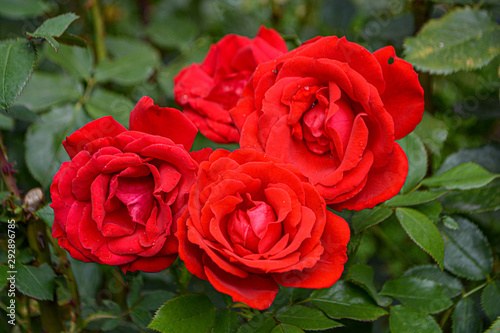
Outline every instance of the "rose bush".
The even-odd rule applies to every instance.
[[[261,27],[254,39],[232,34],[227,35],[211,47],[203,62],[199,64],[193,64],[183,69],[174,79],[174,93],[176,102],[182,107],[184,112],[207,138],[215,142],[224,143],[238,142],[239,138],[238,131],[235,127],[229,113],[230,109],[235,106],[249,78],[258,64],[267,61],[287,52],[287,47],[285,42],[275,30]]]
[[[194,181],[198,166],[197,160],[210,151],[188,153],[197,132],[196,128],[179,110],[157,107],[149,97],[143,97],[130,114],[130,132],[109,116],[92,121],[66,138],[63,144],[71,159],[63,164],[54,177],[50,190],[55,217],[52,234],[62,248],[68,250],[72,257],[84,261],[118,266],[124,271],[136,271],[157,272],[169,266],[177,256],[177,241],[174,235],[176,228],[175,221],[185,210],[189,192]]]
[[[256,309],[265,309],[271,305],[279,289],[278,284],[286,287],[325,288],[334,284],[340,277],[347,259],[346,248],[350,235],[348,225],[343,219],[328,211],[324,200],[317,191],[295,167],[251,149],[242,149],[237,151],[216,150],[210,157],[209,161],[202,162],[190,195],[188,208],[178,221],[179,255],[190,272],[200,278],[207,280],[218,290],[232,296],[234,301],[241,301]]]
[[[373,207],[398,193],[405,181],[408,170],[408,162],[405,153],[395,141],[409,134],[421,120],[424,108],[423,92],[416,73],[409,63],[397,57],[392,46],[385,47],[372,54],[360,45],[332,36],[312,39],[296,49],[273,60],[260,64],[245,88],[240,101],[231,112],[235,124],[240,130],[240,146],[263,151],[286,162],[295,164],[309,179],[326,201],[329,206],[337,210],[348,209],[359,210]]]

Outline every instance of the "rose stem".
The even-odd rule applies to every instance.
[[[96,56],[96,64],[103,60],[107,57],[107,55],[104,38],[105,38],[105,27],[103,18],[101,12],[100,7],[99,0],[90,0],[90,9],[94,31],[94,44]]]

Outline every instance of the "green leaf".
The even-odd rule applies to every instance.
[[[132,319],[132,321],[140,327],[143,328],[148,326],[152,319],[152,316],[150,312],[146,309],[138,307],[136,307],[131,310],[130,315]]]
[[[0,265],[0,290],[2,290],[9,282],[10,281],[6,279],[11,275],[8,273],[9,269],[6,265]]]
[[[422,120],[416,128],[414,132],[419,136],[424,144],[429,150],[429,151],[438,156],[440,156],[444,143],[448,135],[448,130],[445,122],[436,118],[430,114],[425,111]]]
[[[239,317],[235,312],[227,310],[220,310],[217,317],[216,321],[211,333],[231,333],[235,332],[240,325]]]
[[[343,326],[343,325],[327,317],[324,313],[317,309],[310,308],[300,305],[291,305],[279,309],[276,315],[276,319],[282,323],[293,325],[305,330],[324,330]]]
[[[7,109],[19,96],[26,85],[33,71],[36,64],[37,58],[36,50],[32,44],[24,39],[12,39],[0,41],[0,108]]]
[[[453,327],[453,333],[478,333],[482,332],[482,324],[481,313],[479,308],[475,301],[470,298],[471,297],[466,297],[459,301],[454,310],[452,315]]]
[[[163,332],[209,332],[214,324],[216,317],[216,309],[206,296],[193,294],[186,294],[167,301],[156,313],[148,328]]]
[[[125,96],[115,92],[101,88],[96,88],[87,102],[84,106],[90,116],[95,119],[108,115],[110,115],[121,124],[128,128],[130,114],[134,107],[134,103],[130,99]]]
[[[500,160],[500,148],[495,145],[489,144],[482,147],[466,149],[462,149],[448,156],[442,164],[436,173],[436,175],[441,174],[453,168],[454,167],[467,162],[473,162],[481,166],[487,170],[491,172],[498,173],[500,172],[500,163],[497,162]]]
[[[299,333],[304,332],[303,330],[296,326],[287,324],[277,324],[279,325],[275,326],[271,333]]]
[[[416,36],[405,39],[405,59],[423,71],[438,74],[449,74],[461,70],[477,69],[487,64],[500,53],[500,27],[491,18],[486,10],[466,8],[452,10],[441,18],[428,21]]]
[[[48,46],[44,48],[44,55],[51,61],[60,66],[68,73],[74,77],[81,80],[86,80],[90,78],[93,65],[93,59],[89,49],[75,46],[60,45],[58,52],[56,53],[51,50],[50,51]]]
[[[337,319],[346,318],[365,321],[370,321],[375,320],[381,316],[386,315],[387,311],[382,308],[377,306],[365,292],[346,282],[342,281],[338,281],[333,287],[325,289],[315,290],[310,297],[312,303],[321,309],[330,317]]]
[[[486,238],[475,224],[460,216],[453,216],[459,227],[459,230],[451,230],[443,226],[439,226],[445,244],[444,267],[449,271],[458,276],[473,280],[485,280],[492,269],[493,263],[492,251]]]
[[[163,16],[157,16],[146,29],[146,33],[153,43],[163,48],[176,48],[181,50],[187,47],[194,39],[198,33],[198,25],[190,20],[188,17],[182,17],[171,16],[167,19]]]
[[[72,13],[66,13],[53,18],[47,20],[32,33],[26,32],[27,35],[37,38],[43,38],[47,40],[57,53],[59,47],[59,43],[53,38],[61,36],[71,23],[76,20],[79,16]]]
[[[48,205],[45,205],[44,207],[36,211],[36,215],[41,219],[42,219],[51,229],[54,221],[54,212],[52,208]]]
[[[490,327],[487,331],[483,332],[486,333],[499,333],[500,331],[500,316]]]
[[[127,306],[130,308],[134,306],[139,300],[141,289],[144,283],[144,281],[142,275],[136,275],[129,283],[129,287],[128,285],[129,290],[126,299]]]
[[[444,244],[438,229],[434,223],[426,216],[418,211],[408,208],[396,208],[396,215],[403,228],[412,240],[420,247],[434,258],[441,268],[443,267],[444,253]]]
[[[30,297],[40,300],[53,300],[54,296],[54,284],[56,275],[52,269],[48,264],[44,264],[39,267],[29,266],[25,266],[19,263],[16,263],[16,269],[17,273],[16,278],[16,288],[22,293]]]
[[[437,282],[430,280],[411,276],[407,276],[398,279],[386,281],[380,293],[395,298],[403,304],[410,307],[424,311],[428,313],[438,313],[448,308],[453,304],[450,299],[445,296],[441,287]]]
[[[391,307],[389,321],[391,333],[406,333],[410,332],[429,333],[441,333],[442,331],[439,326],[432,317],[424,312],[400,305]]]
[[[351,221],[352,227],[357,234],[363,230],[379,223],[385,220],[391,216],[393,211],[387,208],[376,207],[373,209],[366,209],[355,213]]]
[[[373,281],[374,275],[373,269],[371,266],[359,263],[351,267],[348,272],[348,279],[358,285],[362,288],[376,301],[379,306],[385,307],[389,306],[392,302],[391,298],[379,295],[375,288]]]
[[[56,104],[71,103],[78,101],[82,93],[82,88],[80,84],[70,77],[62,76],[62,75],[39,72],[35,72],[26,88],[20,98],[16,101],[15,105],[22,105],[34,112],[40,112]]]
[[[64,161],[68,160],[68,156],[61,143],[65,137],[89,121],[85,114],[81,109],[76,109],[72,106],[66,106],[61,108],[56,108],[41,116],[40,121],[31,125],[28,129],[25,142],[25,159],[28,167],[33,176],[39,181],[43,188],[47,188],[50,184],[54,175]]]
[[[404,276],[413,276],[422,278],[434,281],[440,285],[442,289],[444,295],[450,299],[457,296],[461,294],[464,290],[463,286],[460,280],[441,270],[438,266],[434,265],[422,265],[418,266],[415,266],[407,270],[404,274]]]
[[[427,178],[422,181],[422,184],[429,187],[443,187],[449,189],[454,189],[465,190],[482,187],[488,184],[500,175],[491,173],[475,163],[469,162],[455,167],[439,175]]]
[[[387,207],[411,206],[429,202],[434,200],[440,197],[444,194],[448,192],[447,190],[439,190],[437,191],[417,191],[406,194],[402,194],[398,195],[387,201],[383,204]]]
[[[486,286],[482,293],[481,298],[481,304],[484,311],[487,315],[493,322],[496,318],[500,316],[500,281],[496,280],[498,281],[493,281]]]
[[[448,212],[463,212],[465,213],[493,211],[500,209],[500,184],[497,180],[485,187],[467,191],[453,191],[448,193],[442,197],[441,202]]]
[[[114,59],[107,59],[100,62],[95,69],[95,77],[96,81],[101,83],[110,81],[122,85],[127,86],[136,85],[145,81],[155,72],[160,63],[160,57],[158,51],[148,44],[134,39],[120,38],[109,38],[110,52],[114,55]]]
[[[12,19],[20,19],[39,16],[52,10],[57,7],[57,3],[52,3],[40,0],[2,0],[0,3],[0,15]]]
[[[176,296],[174,293],[164,290],[157,290],[147,293],[142,297],[137,306],[149,310],[156,310],[164,303],[168,300],[173,298]]]
[[[436,200],[414,206],[412,206],[412,209],[414,209],[422,213],[429,218],[432,222],[436,223],[439,219],[440,218],[440,214],[443,210],[443,208],[440,202]]]
[[[442,221],[444,226],[450,229],[454,230],[458,230],[459,228],[458,224],[457,223],[452,217],[448,216],[443,216]]]
[[[94,263],[85,263],[81,261],[69,257],[69,259],[75,278],[80,296],[85,303],[95,300],[100,290],[103,283],[103,271],[99,268],[104,266]]]
[[[0,114],[0,129],[10,131],[14,129],[15,123],[14,119],[5,115],[1,113]]]
[[[419,137],[415,133],[411,133],[403,138],[397,141],[403,149],[408,157],[409,165],[409,170],[407,178],[402,188],[402,193],[405,193],[412,189],[424,178],[427,171],[427,153],[423,144]]]
[[[252,319],[243,325],[238,329],[237,333],[270,333],[275,326],[276,326],[276,322],[271,313],[257,313]]]

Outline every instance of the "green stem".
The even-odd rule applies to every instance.
[[[127,295],[127,291],[126,284],[123,278],[121,271],[116,267],[112,271],[112,276],[108,283],[108,288],[113,295],[113,299],[123,310],[127,309],[127,305],[126,301]]]
[[[490,282],[491,281],[486,281],[486,282],[476,287],[468,292],[464,294],[463,294],[462,298],[465,298],[471,295],[487,286]]]
[[[90,8],[92,19],[94,31],[94,43],[97,63],[105,59],[107,55],[105,44],[105,27],[103,18],[101,12],[100,7],[99,0],[92,0]]]

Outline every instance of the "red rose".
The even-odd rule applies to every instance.
[[[229,113],[230,109],[235,106],[249,78],[258,64],[272,59],[286,52],[287,48],[286,43],[275,30],[262,27],[254,39],[232,34],[224,37],[219,42],[212,45],[202,64],[194,64],[183,69],[174,79],[174,93],[176,102],[183,108],[183,112],[188,116],[199,129],[203,135],[215,142],[224,143],[238,142],[239,138],[238,132],[234,125]]]
[[[92,121],[66,138],[63,144],[71,159],[63,164],[54,177],[50,190],[55,217],[53,228],[53,237],[58,239],[59,245],[69,251],[72,257],[84,261],[119,266],[124,272],[140,270],[154,273],[166,268],[176,259],[178,243],[174,235],[176,228],[175,221],[185,211],[190,189],[194,181],[198,165],[188,152],[197,133],[195,126],[178,110],[157,107],[149,97],[142,97],[130,115],[130,132],[109,116]]]
[[[405,182],[408,170],[408,162],[405,153],[395,141],[409,134],[421,120],[424,107],[423,92],[416,73],[409,63],[397,57],[391,46],[380,49],[372,54],[360,45],[335,37],[319,37],[305,43],[300,47],[274,60],[260,64],[246,87],[238,104],[231,112],[236,125],[240,130],[240,147],[250,147],[279,158],[285,162],[295,164],[317,189],[329,206],[337,210],[348,209],[359,210],[373,207],[397,194]]]
[[[279,288],[278,284],[287,287],[318,288],[330,287],[339,279],[346,261],[346,247],[349,240],[349,227],[343,219],[328,211],[324,200],[302,174],[294,166],[269,157],[252,149],[243,149],[235,151],[216,150],[207,162],[202,162],[190,195],[188,209],[178,221],[179,256],[184,262],[188,270],[199,278],[207,280],[219,291],[231,295],[234,301],[242,301],[254,308],[265,309],[271,305]]]

